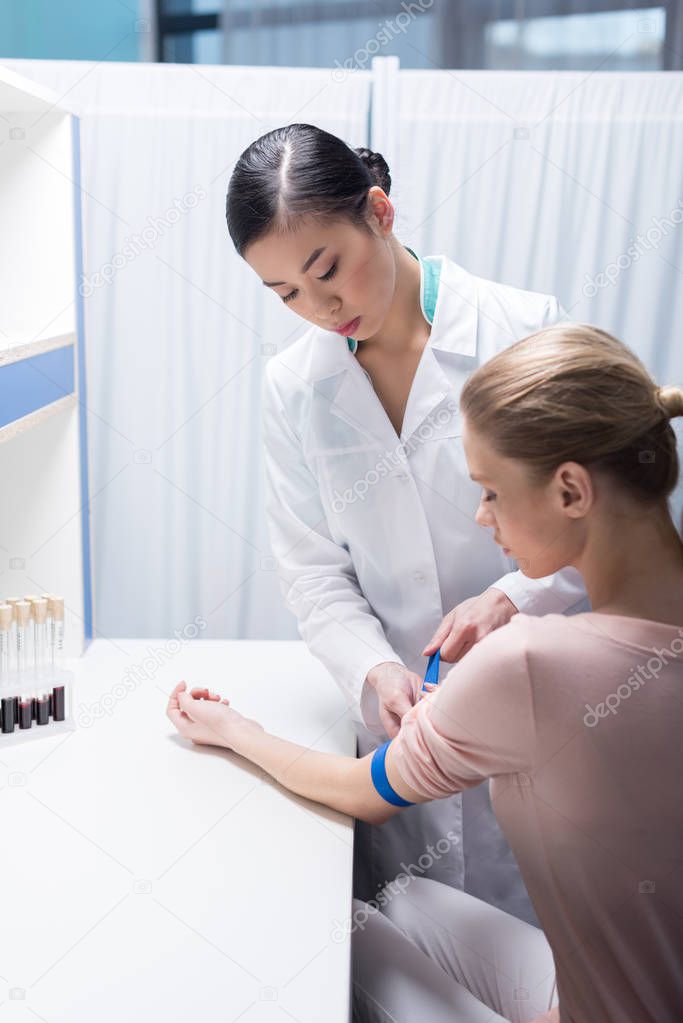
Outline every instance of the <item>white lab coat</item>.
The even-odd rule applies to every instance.
[[[342,690],[358,726],[359,756],[386,739],[378,714],[376,693],[363,683],[370,668],[383,661],[399,661],[423,676],[427,662],[420,653],[447,611],[495,583],[522,612],[536,614],[582,609],[587,606],[581,577],[572,568],[543,580],[527,580],[502,553],[489,533],[474,522],[482,488],[469,479],[461,438],[462,422],[458,406],[461,387],[474,369],[511,343],[557,321],[563,313],[555,297],[508,287],[475,276],[442,255],[439,284],[430,337],[423,351],[410,392],[399,439],[366,373],[342,336],[314,327],[265,365],[263,396],[268,528],[283,595],[297,619],[299,632],[311,652],[325,665]],[[464,794],[466,838],[424,871],[426,875],[480,895],[504,909],[533,920],[514,861],[491,813],[487,787]],[[428,841],[444,837],[450,828],[463,835],[463,796],[407,809],[382,826],[357,835],[361,860],[373,855],[372,875],[357,897],[372,899],[378,886],[394,877],[410,859],[425,852]],[[490,878],[497,865],[509,878]],[[425,269],[421,261],[422,301],[424,310]],[[474,883],[466,884],[465,861]],[[364,841],[374,852],[360,851]],[[450,668],[442,663],[441,679]]]

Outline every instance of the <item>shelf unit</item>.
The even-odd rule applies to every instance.
[[[3,499],[0,503],[0,598],[53,591],[65,597],[66,655],[79,657],[92,637],[92,605],[86,383],[82,299],[77,288],[82,274],[79,118],[58,96],[0,65],[0,221],[6,242],[0,245],[0,476]]]

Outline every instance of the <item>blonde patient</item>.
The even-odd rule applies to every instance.
[[[679,787],[683,766],[683,548],[667,504],[678,478],[676,439],[669,419],[683,414],[683,390],[657,386],[633,353],[610,334],[588,325],[553,326],[514,344],[474,372],[462,390],[463,439],[470,475],[483,487],[477,519],[530,578],[544,578],[569,565],[579,569],[594,610],[573,616],[519,614],[477,643],[431,692],[403,716],[398,736],[363,759],[318,753],[271,735],[212,691],[176,685],[166,711],[181,735],[195,743],[222,746],[257,764],[289,790],[366,821],[380,824],[409,805],[449,796],[489,778],[495,814],[515,854],[542,931],[441,882],[415,877],[371,906],[353,902],[354,1019],[403,1022],[422,1016],[432,1023],[560,1020],[564,1023],[674,1023],[683,1004],[683,830]]]

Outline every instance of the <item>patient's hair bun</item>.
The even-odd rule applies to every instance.
[[[657,389],[657,399],[659,403],[663,408],[669,419],[673,418],[683,416],[683,389],[676,386],[664,386]]]

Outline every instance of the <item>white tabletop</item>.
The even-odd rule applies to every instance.
[[[2,809],[2,897],[0,901],[0,1009],[3,1021],[43,1019],[52,1023],[103,1023],[171,1021],[347,1023],[349,1016],[350,939],[345,925],[351,913],[353,828],[351,819],[286,792],[234,753],[182,740],[164,713],[168,694],[177,681],[209,685],[276,734],[322,751],[355,754],[355,733],[343,699],[331,679],[300,642],[191,641],[145,640],[96,640],[82,659],[71,663],[77,677],[74,705],[75,731],[2,749],[0,740],[0,805]]]

